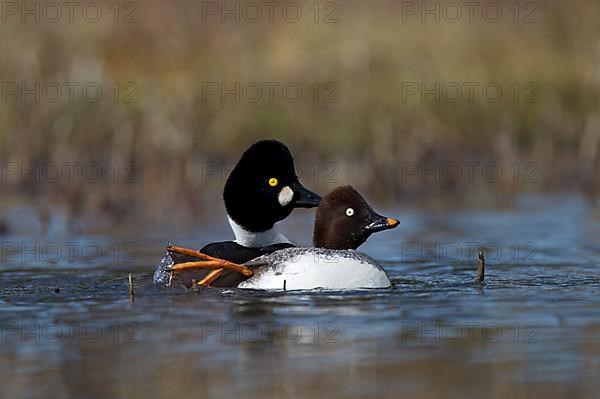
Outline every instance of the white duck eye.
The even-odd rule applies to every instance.
[[[352,208],[347,208],[345,212],[348,217],[350,217],[354,215],[354,209]]]

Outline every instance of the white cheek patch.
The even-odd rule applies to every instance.
[[[284,207],[286,206],[292,201],[294,194],[293,190],[288,186],[284,186],[286,187],[283,187],[278,196],[278,201],[281,206]]]

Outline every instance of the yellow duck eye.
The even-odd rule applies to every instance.
[[[273,177],[274,178],[270,178],[268,182],[269,186],[273,187],[277,186],[279,182],[278,179]]]

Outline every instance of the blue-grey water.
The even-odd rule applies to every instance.
[[[27,207],[3,211],[8,225],[19,225],[2,235],[0,302],[0,397],[120,397],[141,398],[164,397],[400,397],[597,397],[600,387],[600,211],[581,197],[560,196],[547,198],[523,197],[507,207],[434,211],[410,207],[390,208],[382,212],[401,219],[400,228],[376,234],[360,249],[379,260],[396,284],[394,289],[346,292],[257,292],[234,290],[167,288],[152,285],[152,273],[168,241],[184,246],[200,247],[203,243],[231,237],[220,214],[201,220],[194,229],[154,228],[133,225],[93,229],[83,227],[67,233],[57,217],[42,234],[27,226]],[[310,243],[313,212],[304,210],[295,212],[280,228],[297,243]],[[478,249],[485,249],[487,261],[485,284],[474,282]],[[133,275],[135,302],[130,301],[128,273]]]

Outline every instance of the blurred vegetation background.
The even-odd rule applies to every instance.
[[[1,190],[4,204],[30,198],[40,206],[42,215],[59,207],[72,216],[106,212],[117,220],[133,214],[155,221],[176,218],[189,221],[218,204],[224,179],[244,148],[260,138],[279,138],[292,148],[304,185],[323,193],[341,184],[352,184],[372,198],[393,201],[434,201],[453,206],[487,195],[502,204],[521,191],[583,191],[593,199],[600,193],[599,155],[600,125],[600,4],[593,0],[528,2],[502,1],[484,2],[471,13],[463,6],[460,17],[448,2],[354,1],[311,1],[277,2],[271,16],[265,3],[175,1],[99,2],[101,18],[83,2],[74,9],[72,22],[64,5],[61,18],[45,2],[3,3],[0,35],[2,98],[0,105],[0,154],[3,166]],[[482,178],[483,166],[496,162],[503,174],[498,180]],[[81,169],[91,163],[103,172],[99,179],[86,178]],[[486,95],[481,89],[488,84],[502,89],[502,97]],[[472,99],[464,82],[475,82]],[[56,85],[62,87],[62,96],[54,102]],[[272,99],[264,82],[274,82]],[[74,82],[72,100],[65,82]],[[55,178],[54,164],[59,166],[63,177]],[[473,179],[467,177],[470,165],[475,165]],[[293,90],[299,86],[303,93],[298,99]],[[73,179],[65,177],[72,164]]]

